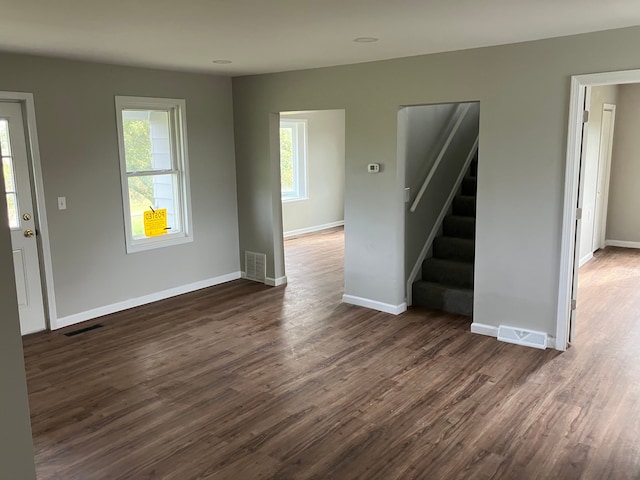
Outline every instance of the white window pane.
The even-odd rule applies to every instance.
[[[12,159],[9,157],[2,157],[2,163],[3,173],[5,188],[5,192],[9,193],[10,192],[15,192],[15,180],[12,162]]]
[[[9,138],[8,125],[8,121],[5,119],[0,119],[0,151],[3,156],[12,156]]]
[[[125,157],[127,172],[133,173],[137,172],[159,170],[169,170],[173,168],[171,153],[170,128],[169,111],[143,110],[122,110]]]
[[[145,238],[143,218],[144,211],[167,208],[167,219],[168,233],[181,233],[181,223],[180,218],[177,174],[167,174],[163,175],[136,176],[128,178],[129,190],[130,212],[132,236],[135,239]]]
[[[18,207],[17,198],[15,193],[7,193],[6,195],[8,211],[9,227],[13,229],[20,227],[18,216]]]

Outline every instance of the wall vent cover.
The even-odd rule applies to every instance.
[[[247,251],[245,251],[245,273],[247,279],[264,283],[266,278],[266,254]]]
[[[542,332],[538,332],[501,325],[498,330],[498,340],[510,343],[542,349],[547,349],[547,334]]]

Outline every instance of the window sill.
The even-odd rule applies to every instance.
[[[168,247],[193,242],[193,235],[185,235],[177,236],[177,233],[175,237],[171,237],[159,239],[156,238],[139,240],[134,243],[128,242],[126,246],[127,254],[135,253],[154,249]]]
[[[308,197],[304,196],[306,197],[282,197],[281,199],[282,203],[286,203],[300,201],[308,200]]]

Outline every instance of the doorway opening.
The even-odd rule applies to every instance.
[[[398,112],[398,157],[405,167],[405,265],[406,297],[408,305],[427,307],[472,318],[474,294],[475,234],[480,102],[403,106]]]
[[[39,152],[35,120],[33,96],[27,93],[0,92],[0,154],[2,158],[2,176],[6,202],[7,220],[10,226],[21,334],[25,335],[50,328],[56,328],[56,314],[50,249]]]
[[[579,275],[581,267],[592,271],[606,257],[612,263],[635,253],[631,251],[614,253],[615,248],[640,249],[640,222],[636,222],[637,213],[635,207],[640,198],[636,180],[640,175],[640,165],[636,166],[636,158],[640,152],[637,129],[640,124],[640,70],[627,71],[574,76],[572,81],[566,168],[560,277],[556,340],[556,349],[565,350],[576,338],[577,317],[584,302],[579,302]],[[603,297],[610,290],[601,285],[600,298],[602,303],[613,299]],[[594,283],[588,279],[586,286]]]
[[[305,281],[305,265],[313,260],[313,244],[329,242],[334,246],[335,260],[340,262],[340,270],[344,270],[344,232],[345,156],[345,110],[315,110],[310,111],[280,112],[279,130],[281,200],[285,265],[288,284]]]

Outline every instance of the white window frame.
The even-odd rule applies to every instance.
[[[186,102],[182,99],[120,96],[116,96],[115,101],[120,164],[126,248],[127,253],[133,253],[158,248],[193,242],[187,140],[186,109]],[[129,178],[133,176],[156,175],[162,174],[177,174],[177,200],[179,220],[181,224],[181,231],[155,237],[140,238],[136,239],[132,236],[129,188]],[[135,109],[169,111],[169,122],[172,164],[172,168],[168,170],[158,170],[134,172],[128,172],[125,155],[124,135],[122,111]]]
[[[304,200],[308,198],[307,152],[307,119],[291,119],[281,118],[280,123],[280,128],[293,128],[293,133],[292,138],[293,142],[292,146],[293,152],[293,168],[294,192],[281,192],[281,198],[283,202]]]

